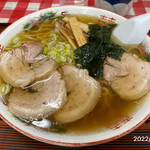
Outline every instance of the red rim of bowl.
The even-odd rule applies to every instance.
[[[0,114],[0,116],[6,123],[19,132],[33,139],[49,144],[57,145],[62,146],[78,147],[82,146],[80,147],[85,146],[90,146],[104,143],[112,141],[117,139],[123,136],[124,136],[132,131],[138,127],[146,121],[150,116],[150,114],[149,114],[141,121],[133,127],[130,129],[120,134],[107,139],[93,142],[81,143],[72,143],[62,142],[58,142],[50,140],[35,136],[32,134],[26,132],[17,127],[10,122]]]
[[[90,146],[104,143],[112,141],[122,137],[131,132],[137,128],[147,120],[150,116],[150,114],[149,114],[142,120],[134,126],[126,131],[118,135],[114,136],[113,137],[98,141],[93,142],[81,143],[75,143],[59,142],[50,140],[35,136],[34,135],[29,133],[22,130],[16,126],[14,125],[10,122],[4,117],[0,114],[0,116],[3,120],[4,121],[13,128],[24,135],[25,135],[29,137],[38,141],[43,142],[49,144],[60,146],[77,147]],[[107,11],[114,14],[126,19],[128,19],[120,15],[115,13],[108,10],[103,9],[90,6],[72,6],[75,7],[88,7],[102,10]],[[10,26],[14,23],[21,19],[21,18],[17,20],[4,29],[1,33],[2,33]],[[61,6],[57,6],[55,7],[54,8],[62,7],[64,6]],[[51,8],[53,9],[52,7],[48,8],[45,9],[49,9]],[[65,7],[68,5],[66,5],[64,7]],[[150,37],[148,34],[149,38],[150,38]],[[34,11],[33,13],[35,13]]]

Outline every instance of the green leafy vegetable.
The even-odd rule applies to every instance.
[[[106,58],[108,56],[118,60],[120,60],[123,53],[124,53],[124,49],[122,49],[119,45],[115,45],[111,39],[111,35],[113,28],[117,25],[113,24],[101,27],[95,24],[91,24],[89,25],[89,29],[90,31],[88,33],[89,37],[88,39],[88,43],[80,47],[76,50],[75,51],[75,58],[76,64],[80,64],[81,68],[86,69],[88,70],[90,75],[95,78],[102,77],[103,75],[103,69]]]
[[[146,58],[147,61],[150,62],[150,57],[149,54]]]

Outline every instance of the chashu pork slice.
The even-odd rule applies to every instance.
[[[93,110],[95,107],[100,98],[101,90],[100,84],[93,78],[89,76],[88,71],[83,69],[79,69],[76,67],[72,65],[67,65],[63,66],[61,71],[62,73],[62,77],[64,80],[66,84],[67,92],[67,101],[63,107],[57,112],[54,115],[54,117],[58,122],[63,123],[69,123],[77,120],[83,117]]]
[[[56,65],[54,61],[49,59],[47,56],[43,55],[40,54],[40,53],[43,48],[44,47],[40,44],[35,42],[27,42],[22,46],[18,48],[12,49],[13,50],[3,52],[0,56],[0,75],[3,80],[7,83],[14,87],[20,87],[22,88],[38,80],[43,77],[48,75],[51,72],[56,69]]]
[[[31,87],[28,89],[14,88],[8,100],[8,108],[10,112],[22,118],[29,120],[36,120],[38,119],[45,118],[51,115],[63,106],[67,99],[67,97],[65,83],[61,78],[61,76],[59,72],[58,71],[54,71],[45,81],[41,81],[36,83]]]
[[[122,98],[126,100],[135,100],[140,98],[143,96],[147,93],[148,93],[150,84],[150,75],[149,77],[150,69],[150,65],[149,63],[144,61],[137,56],[129,53],[124,53],[121,59],[121,61],[116,60],[112,58],[108,58],[107,60],[107,64],[104,65],[104,77],[108,82],[112,89]]]
[[[32,41],[28,41],[26,42],[21,46],[23,59],[26,61],[24,62],[31,63],[29,64],[35,63],[44,59],[48,57],[45,55],[40,54],[41,51],[43,50],[44,46],[43,44]]]

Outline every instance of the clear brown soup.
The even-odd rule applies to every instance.
[[[127,117],[139,107],[142,102],[143,102],[144,99],[145,98],[134,101],[129,101],[123,100],[116,94],[107,86],[101,82],[100,82],[102,89],[102,94],[97,105],[96,106],[94,110],[83,118],[75,122],[68,124],[65,125],[65,129],[66,129],[68,133],[75,133],[73,132],[79,133],[83,133],[92,132],[100,130],[104,130],[107,128],[112,128],[113,126]]]
[[[81,133],[94,132],[100,130],[104,130],[107,128],[111,128],[116,124],[123,120],[123,119],[131,114],[139,108],[142,103],[144,99],[144,98],[138,99],[140,100],[131,101],[127,101],[122,99],[109,87],[105,83],[105,81],[101,80],[99,80],[99,82],[102,88],[102,93],[98,103],[93,111],[81,119],[75,122],[64,125],[65,130],[66,128],[67,133]],[[80,21],[87,23],[92,22],[90,23],[95,23],[100,25],[103,24],[98,18],[96,18],[89,16],[77,16]],[[140,54],[138,53],[137,53],[138,55]]]
[[[93,111],[81,119],[75,122],[69,123],[70,124],[59,125],[64,128],[65,128],[67,134],[68,133],[81,133],[94,132],[100,130],[105,130],[106,128],[110,128],[114,125],[122,120],[127,116],[128,116],[138,109],[142,103],[144,99],[144,98],[134,101],[130,101],[122,100],[118,95],[113,92],[111,88],[106,85],[103,80],[99,80],[99,82],[101,85],[102,89],[102,93],[98,103]],[[95,23],[100,25],[101,24],[100,19],[89,16],[84,16],[86,15],[82,16],[77,16],[78,20],[79,20],[85,23]],[[53,126],[57,128],[59,123],[56,122],[51,120]],[[49,26],[53,29],[50,29],[55,32],[54,25]],[[26,32],[26,33],[23,34],[31,34]],[[44,30],[49,30],[49,28],[48,28]],[[25,41],[29,39],[24,39],[24,41]],[[22,33],[21,31],[20,36]],[[46,32],[47,31],[43,32],[46,33]]]

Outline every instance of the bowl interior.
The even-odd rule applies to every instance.
[[[150,94],[148,94],[145,101],[144,102],[137,111],[136,111],[121,122],[120,121],[120,126],[118,129],[114,128],[108,129],[104,131],[91,133],[84,135],[55,134],[38,129],[31,126],[28,126],[12,117],[11,113],[10,113],[5,105],[0,100],[0,117],[15,129],[24,134],[28,136],[37,140],[45,142],[51,144],[69,146],[84,146],[102,143],[108,141],[113,140],[126,134],[134,129],[144,122],[150,115]],[[22,30],[23,25],[28,22],[34,18],[38,17],[42,14],[47,12],[50,11],[56,12],[59,16],[62,12],[66,12],[72,14],[84,14],[94,16],[119,23],[120,23],[126,20],[125,18],[114,13],[104,10],[96,8],[89,7],[73,6],[64,6],[62,7],[58,7],[45,9],[31,14],[24,17],[17,21],[11,25],[1,34],[0,39],[0,49],[3,50],[11,38],[15,35]],[[150,38],[146,37],[145,42],[144,40],[143,44],[150,52]]]

